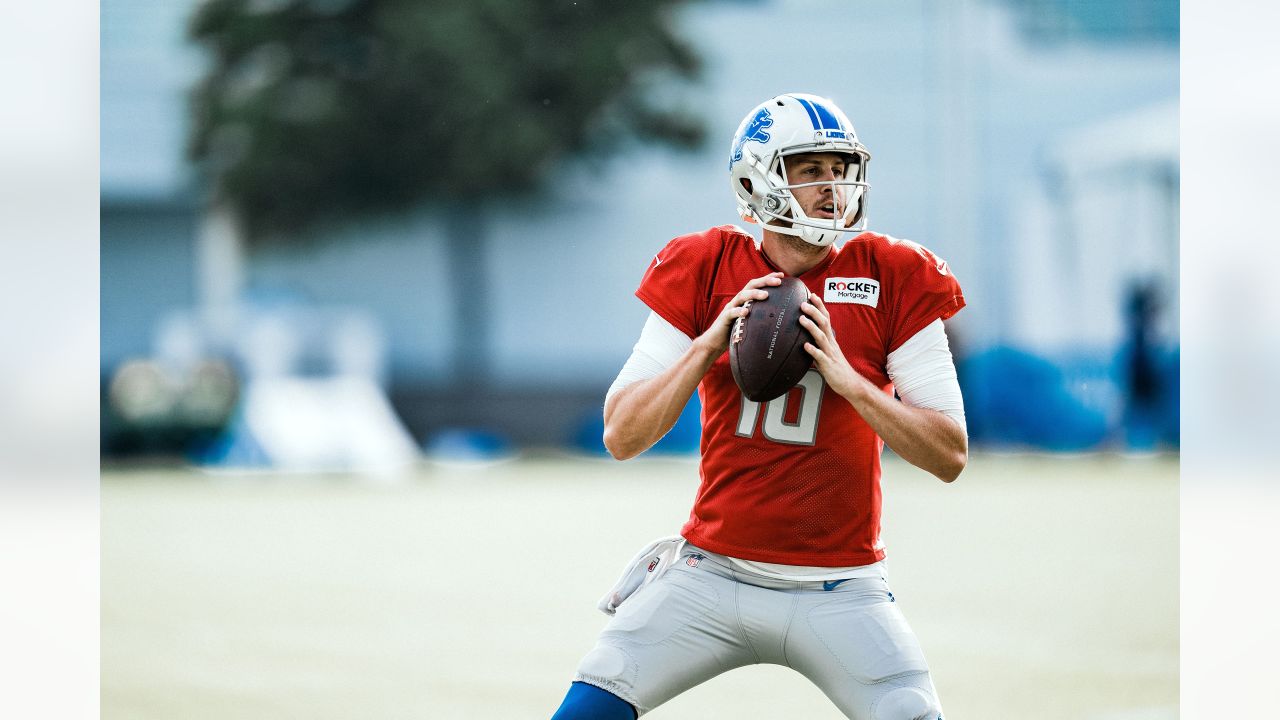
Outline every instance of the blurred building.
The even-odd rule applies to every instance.
[[[590,429],[606,388],[633,344],[647,310],[631,295],[652,254],[675,235],[737,220],[724,175],[724,154],[741,114],[765,96],[793,90],[831,95],[846,110],[871,153],[871,229],[922,242],[947,259],[965,288],[969,307],[951,323],[976,440],[1066,448],[1093,447],[1115,439],[1126,402],[1127,299],[1139,283],[1155,284],[1162,294],[1151,351],[1176,374],[1178,160],[1177,147],[1177,2],[944,2],[936,0],[827,4],[781,0],[773,2],[693,4],[676,20],[707,62],[701,86],[677,99],[701,110],[714,138],[703,151],[686,155],[633,142],[601,167],[565,166],[548,200],[507,202],[488,224],[487,286],[473,289],[494,299],[486,382],[463,392],[451,382],[453,296],[448,291],[444,222],[428,213],[338,228],[304,247],[258,250],[245,258],[239,283],[246,301],[262,307],[347,308],[367,314],[386,346],[379,370],[397,410],[419,440],[450,425],[492,428],[521,444],[564,444]],[[128,359],[156,355],[166,323],[208,301],[201,195],[184,160],[186,92],[202,68],[202,57],[183,37],[194,2],[162,4],[107,0],[102,5],[101,107],[102,239],[101,363],[107,379]],[[1023,433],[1040,415],[1073,412],[1079,427],[1070,441],[1056,442],[1054,426]]]

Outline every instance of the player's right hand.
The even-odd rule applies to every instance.
[[[749,281],[725,306],[714,322],[696,341],[706,347],[714,357],[718,357],[728,349],[732,325],[738,318],[746,316],[749,312],[749,307],[744,306],[751,301],[767,299],[768,295],[766,288],[779,285],[785,273],[778,271]]]

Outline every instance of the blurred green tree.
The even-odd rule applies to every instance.
[[[618,148],[617,137],[638,138],[680,147],[695,147],[705,135],[700,117],[663,101],[662,84],[697,77],[700,61],[690,45],[672,32],[671,12],[687,0],[656,0],[640,3],[587,0],[211,0],[198,8],[189,35],[211,54],[212,64],[193,94],[190,151],[210,190],[211,206],[229,211],[240,242],[250,245],[306,241],[315,229],[337,221],[434,206],[449,218],[450,274],[460,287],[455,296],[470,340],[459,337],[458,367],[483,374],[485,310],[469,292],[482,272],[485,205],[539,190],[556,162],[570,156],[598,156]]]

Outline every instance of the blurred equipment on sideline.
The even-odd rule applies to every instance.
[[[217,332],[197,315],[187,311],[170,314],[155,332],[153,357],[124,362],[110,380],[108,394],[114,421],[140,450],[181,449],[196,463],[207,468],[372,474],[392,474],[411,466],[419,458],[415,443],[387,399],[383,386],[386,340],[370,314],[343,308],[317,309],[286,304],[267,308],[242,306],[229,332]]]

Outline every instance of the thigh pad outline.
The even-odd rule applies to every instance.
[[[837,600],[811,608],[806,618],[814,634],[831,653],[847,674],[863,684],[877,683],[893,677],[917,673],[927,673],[928,666],[917,639],[895,604],[886,601],[852,606]]]
[[[625,634],[631,644],[648,645],[664,642],[698,619],[712,612],[720,603],[719,593],[710,583],[689,573],[673,569],[661,578],[645,587],[618,608],[617,613],[602,632],[602,639],[611,635]]]

